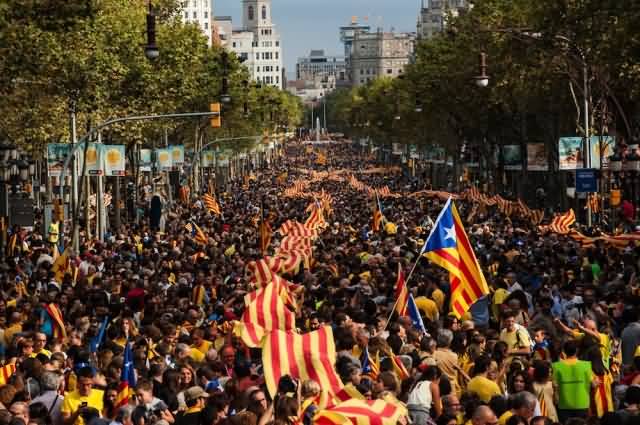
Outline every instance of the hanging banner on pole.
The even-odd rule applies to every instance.
[[[504,167],[505,170],[522,170],[522,151],[520,145],[503,145],[502,148]]]
[[[171,150],[166,148],[158,149],[157,148],[156,153],[157,163],[160,170],[163,171],[170,171],[172,168]]]
[[[175,145],[170,147],[171,151],[171,157],[172,165],[173,167],[177,167],[183,165],[185,161],[185,155],[184,146],[182,145]]]
[[[48,175],[51,177],[60,177],[61,175],[64,164],[66,158],[69,154],[71,145],[62,143],[48,143],[47,146],[47,165]],[[68,175],[71,173],[67,172],[66,174]]]
[[[105,172],[105,176],[123,176],[126,174],[125,155],[125,145],[104,145],[103,148],[104,152]]]
[[[152,150],[150,149],[140,149],[140,163],[139,167],[140,171],[145,172],[151,172],[152,170]]]
[[[81,172],[86,165],[86,175],[91,176],[99,176],[104,175],[104,160],[103,162],[104,145],[93,143],[89,143],[86,149],[86,164],[84,164],[85,156],[85,151],[84,144],[79,147],[75,154],[79,172]]]
[[[201,167],[205,168],[209,168],[213,166],[214,166],[214,151],[210,150],[205,150],[200,153],[201,157]]]
[[[527,145],[527,170],[532,171],[548,171],[548,162],[544,143],[531,143]]]
[[[610,136],[591,136],[590,139],[591,161],[591,168],[596,169],[600,169],[601,163],[602,160],[602,169],[609,169],[609,157],[615,154],[616,141],[614,137]]]
[[[559,170],[575,170],[584,168],[584,151],[583,147],[584,139],[580,137],[564,137],[559,139],[558,149],[559,155]]]

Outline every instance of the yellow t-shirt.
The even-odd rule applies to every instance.
[[[433,322],[438,320],[439,312],[438,306],[435,301],[424,296],[419,297],[415,298],[415,303],[418,309],[422,311],[425,316],[428,319]]]
[[[205,358],[205,354],[198,350],[199,349],[192,348],[190,351],[190,357],[193,361],[197,363],[201,363],[203,362]]]
[[[206,355],[206,354],[211,347],[213,343],[212,342],[207,340],[203,340],[200,346],[196,347],[197,346],[193,345],[190,347],[194,350],[200,351],[201,353]]]
[[[611,342],[609,336],[606,334],[598,332],[600,349],[602,357],[603,362],[606,368],[609,368],[609,362],[611,354]],[[586,334],[578,330],[572,330],[572,336],[576,339],[581,340]]]
[[[10,345],[13,340],[14,335],[18,333],[22,332],[22,325],[21,323],[17,323],[8,327],[5,331],[5,341],[7,345]]]
[[[475,394],[484,402],[487,403],[491,400],[492,397],[502,394],[498,385],[493,381],[483,376],[478,375],[474,377],[468,382],[467,387],[467,392]]]
[[[78,391],[66,393],[63,402],[61,409],[61,414],[72,414],[80,408],[83,402],[87,402],[87,407],[95,408],[101,415],[103,408],[103,399],[104,393],[102,390],[92,389],[89,396],[84,397],[80,395]],[[84,421],[80,415],[74,424],[77,425],[84,425]]]
[[[503,329],[500,334],[500,340],[506,343],[509,349],[517,349],[530,348],[531,344],[530,338],[528,333],[525,328],[521,327],[516,327],[516,330],[512,332],[508,332],[507,329]]]
[[[499,318],[499,307],[505,300],[509,296],[509,292],[503,288],[498,288],[494,293],[492,299],[492,312],[495,319]]]
[[[511,416],[513,416],[513,412],[511,410],[507,410],[506,412],[502,414],[498,420],[499,425],[506,425],[506,423]]]
[[[444,312],[443,311],[445,299],[445,295],[443,291],[439,289],[435,289],[431,294],[431,298],[436,304],[440,313]]]
[[[35,353],[35,352],[30,355],[31,358],[35,358],[38,354],[43,354],[50,358],[52,354],[50,351],[44,348],[39,351],[40,352]]]

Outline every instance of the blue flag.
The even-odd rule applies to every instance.
[[[91,353],[96,353],[102,343],[109,320],[109,316],[106,316],[103,321],[100,327],[98,334],[94,337],[92,339],[90,343],[90,349]]]
[[[427,333],[426,329],[423,322],[419,309],[418,309],[412,294],[409,294],[409,298],[407,304],[407,308],[413,327],[419,330],[425,334]]]

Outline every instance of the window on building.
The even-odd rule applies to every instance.
[[[232,45],[233,48],[236,48],[236,42],[233,42]]]
[[[197,13],[195,10],[193,13],[193,19],[197,19]]]
[[[208,28],[208,22],[205,22],[204,25],[204,29],[207,30]]]
[[[244,61],[248,60],[248,53],[246,52],[244,52],[240,54],[240,58],[243,62]]]
[[[263,5],[262,8],[262,19],[265,20],[267,19],[267,10],[266,6]]]
[[[275,46],[278,47],[279,45],[279,41],[275,41]]]
[[[258,47],[258,43],[259,42],[256,41],[252,42],[252,47]]]
[[[256,53],[256,60],[259,60],[260,58],[260,54],[258,53]]]
[[[256,72],[260,72],[260,66],[257,66],[256,68]]]
[[[360,83],[363,84],[364,84],[364,79],[360,79]]]
[[[254,18],[254,10],[253,6],[249,5],[247,11],[249,20],[253,20]]]
[[[204,18],[207,19],[208,19],[208,11],[204,11]]]
[[[279,71],[279,66],[276,66],[276,71]]]
[[[279,84],[279,76],[274,77],[276,78],[276,84]]]
[[[278,60],[279,58],[279,54],[277,51],[275,54],[275,59]]]
[[[185,12],[185,20],[188,20],[189,18],[188,12]]]
[[[387,69],[387,74],[392,74],[393,72],[393,70],[391,69]]]
[[[364,75],[364,69],[360,69],[360,75]]]
[[[366,72],[367,75],[370,75],[370,69],[367,69]]]

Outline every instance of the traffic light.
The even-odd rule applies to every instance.
[[[214,103],[210,104],[210,111],[213,112],[217,113],[216,115],[212,115],[211,118],[211,127],[216,128],[220,128],[221,126],[221,117],[220,112],[221,110],[220,103]]]

